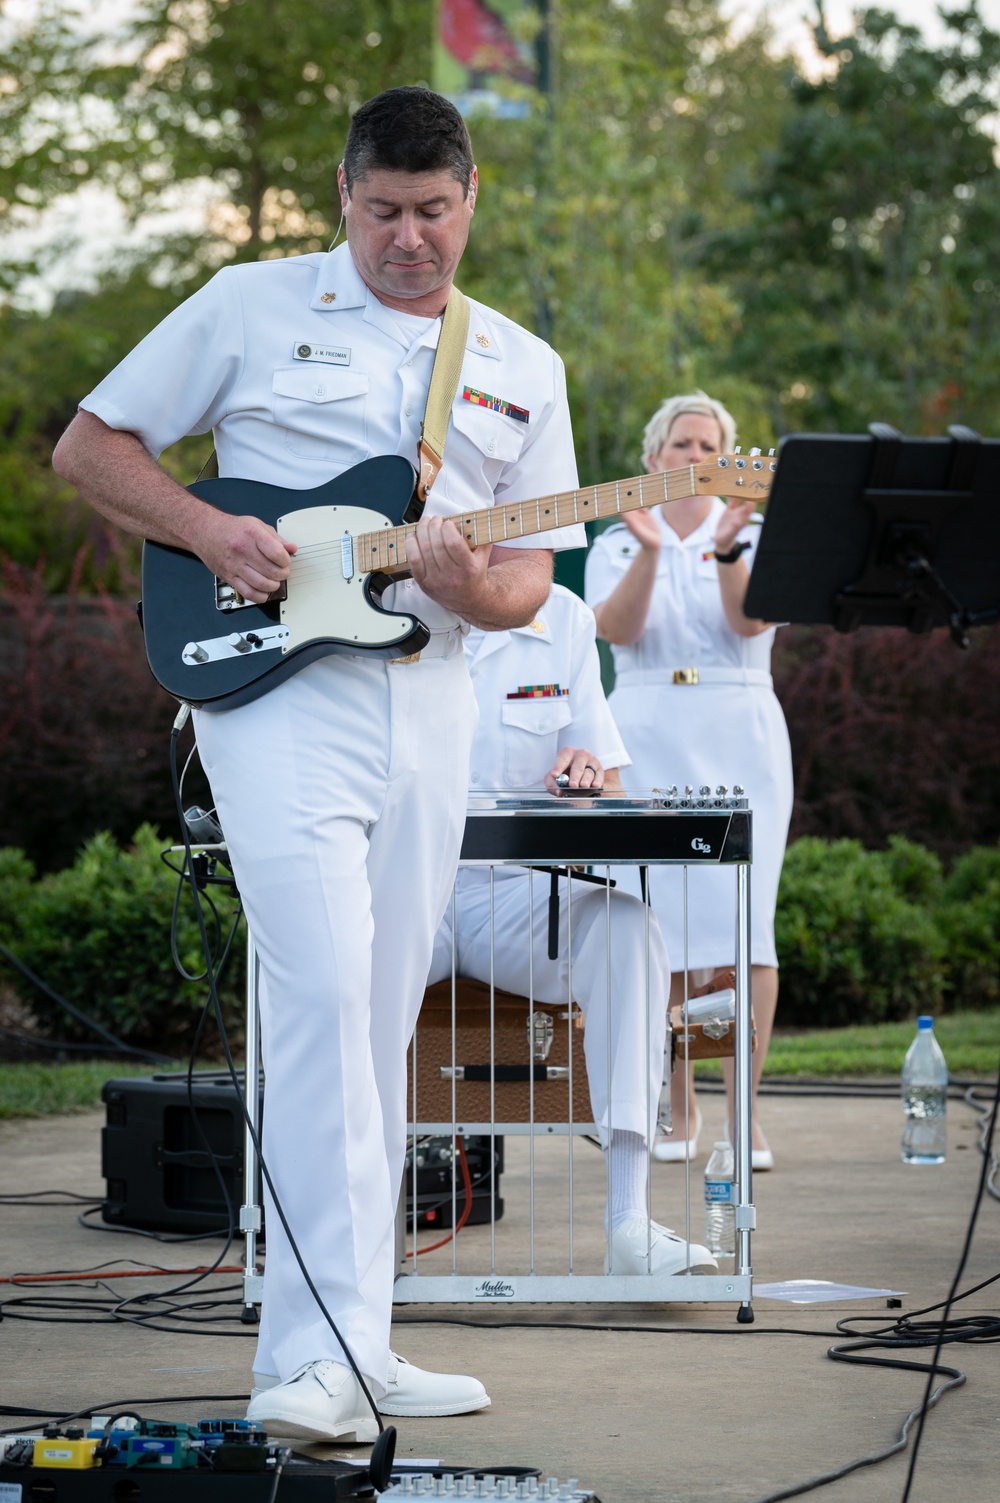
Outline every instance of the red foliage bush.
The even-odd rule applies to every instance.
[[[43,563],[29,571],[0,558],[0,795],[0,845],[21,846],[43,870],[69,865],[81,843],[97,830],[108,829],[124,842],[144,819],[170,832],[176,824],[167,761],[169,734],[176,706],[154,682],[146,664],[141,633],[133,605],[105,594],[82,595],[77,585],[86,563],[86,551],[80,550],[69,595],[50,597],[43,588]]]
[[[997,775],[998,734],[1000,730],[1000,628],[974,628],[969,651],[959,650],[942,630],[920,637],[898,629],[866,629],[844,636],[823,628],[792,627],[779,631],[774,656],[775,687],[785,711],[791,737],[796,794],[790,840],[806,834],[830,838],[855,837],[868,847],[883,847],[892,833],[920,842],[947,858],[974,846],[1000,841],[1000,780]]]
[[[921,842],[948,859],[968,848],[1000,841],[1000,781],[996,770],[1000,707],[1000,628],[977,628],[969,652],[961,652],[942,631],[920,638],[899,630],[864,630],[846,637],[822,628],[788,627],[779,632],[773,661],[777,691],[785,710],[792,741],[796,797],[791,836],[855,837],[868,847],[884,847],[891,833]],[[70,594],[53,598],[44,591],[42,565],[30,571],[0,559],[0,845],[20,845],[43,870],[68,864],[85,839],[104,828],[125,842],[140,823],[150,821],[168,835],[177,826],[166,761],[175,702],[154,683],[147,666],[133,604],[107,594],[83,595],[77,585],[88,559],[80,552]],[[208,799],[205,785],[186,787],[186,802]]]

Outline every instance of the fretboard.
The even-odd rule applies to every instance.
[[[611,482],[508,505],[498,505],[451,518],[471,546],[478,547],[616,515],[697,494],[711,494],[712,477],[706,477],[703,466],[690,465],[677,469]],[[408,569],[404,542],[415,531],[415,524],[406,524],[382,531],[361,533],[355,539],[357,569],[363,573],[378,571],[390,574]]]

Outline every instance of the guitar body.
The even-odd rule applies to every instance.
[[[283,597],[260,605],[241,602],[193,553],[148,541],[143,546],[141,614],[149,666],[160,685],[177,698],[216,709],[231,708],[254,699],[317,658],[338,652],[395,658],[419,651],[430,638],[426,628],[417,617],[383,610],[379,598],[390,577],[345,567],[343,539],[357,533],[397,527],[406,519],[413,500],[416,471],[401,455],[370,458],[321,486],[303,492],[236,478],[209,479],[190,486],[192,493],[229,515],[254,515],[300,546]]]

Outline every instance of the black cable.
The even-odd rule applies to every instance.
[[[177,764],[177,745],[179,735],[190,714],[190,704],[183,702],[175,719],[170,738],[170,772],[176,807],[184,845],[188,880],[191,886],[204,953],[209,964],[208,984],[226,1061],[238,1098],[248,1133],[253,1143],[263,1177],[270,1192],[275,1209],[306,1285],[339,1344],[374,1416],[379,1435],[385,1428],[381,1414],[355,1359],[325,1304],[308,1270],[292,1233],[263,1154],[258,1133],[251,1119],[229,1045],[214,973],[211,967],[211,954],[201,902],[201,895],[193,873],[190,834],[184,815]]]
[[[901,1503],[908,1503],[927,1410],[931,1407],[931,1392],[933,1385],[933,1369],[937,1363],[944,1340],[949,1313],[970,1252],[973,1235],[987,1181],[991,1177],[992,1163],[992,1144],[1000,1101],[1000,1068],[998,1068],[997,1082],[988,1123],[981,1134],[982,1164],[976,1193],[958,1266],[946,1299],[925,1393],[924,1402],[921,1408],[904,1490]]]
[[[90,1220],[90,1216],[103,1211],[103,1202],[99,1204],[92,1204],[77,1216],[78,1224],[91,1231],[113,1234],[127,1233],[165,1244],[178,1244],[216,1239],[227,1235],[228,1227],[220,1225],[218,1229],[205,1231],[198,1233],[176,1234],[156,1231],[121,1223],[112,1224]]]
[[[88,1418],[96,1414],[104,1414],[127,1405],[132,1408],[180,1403],[189,1404],[244,1402],[247,1396],[245,1392],[238,1394],[206,1394],[157,1396],[150,1398],[117,1400],[105,1403],[97,1403],[70,1413],[57,1410],[0,1404],[0,1415],[11,1417],[18,1416],[28,1419],[50,1420],[62,1426],[78,1419]],[[0,1436],[19,1433],[23,1426],[13,1426],[0,1431]]]
[[[182,1294],[212,1275],[226,1259],[236,1234],[236,1219],[231,1196],[221,1166],[201,1123],[194,1098],[193,1085],[193,1072],[201,1039],[211,1011],[211,997],[202,1008],[189,1053],[186,1075],[186,1093],[188,1108],[198,1137],[210,1163],[223,1198],[226,1214],[225,1242],[222,1249],[210,1267],[195,1275],[186,1283],[159,1294],[150,1293],[130,1297],[120,1301],[112,1313],[115,1319],[144,1324],[160,1311],[140,1313],[131,1308],[137,1305],[154,1304],[160,1306],[175,1296]],[[214,950],[210,959],[206,953],[207,964],[213,967],[216,983],[224,972],[230,956],[242,913],[242,903],[238,902],[222,953],[217,958]],[[172,924],[171,947],[178,969],[186,976],[176,953],[176,932]],[[215,906],[210,904],[216,922],[216,945],[221,937],[221,924]],[[197,1235],[197,1240],[204,1240],[213,1233]],[[174,917],[176,922],[177,904],[175,900]]]
[[[866,1361],[882,1366],[889,1366],[930,1372],[932,1385],[934,1373],[940,1372],[950,1375],[950,1381],[944,1383],[907,1416],[902,1425],[897,1441],[889,1447],[865,1457],[857,1458],[842,1466],[801,1483],[771,1492],[754,1499],[752,1503],[779,1503],[783,1500],[798,1496],[839,1479],[857,1470],[874,1465],[897,1454],[907,1446],[909,1431],[915,1419],[937,1404],[944,1393],[965,1383],[965,1374],[956,1369],[883,1359],[866,1359],[842,1354],[836,1360]],[[833,1356],[833,1348],[828,1355]]]
[[[52,1039],[24,1030],[13,1029],[6,1027],[0,1027],[0,1036],[23,1045],[40,1050],[47,1050],[60,1053],[80,1053],[100,1057],[119,1052],[105,1048],[93,1043]]]
[[[151,1063],[175,1063],[169,1056],[129,1046],[106,1029],[99,1023],[54,990],[2,943],[0,943],[0,954],[48,997],[78,1021],[93,1031],[107,1043],[115,1053],[125,1053],[145,1060]]]
[[[0,1204],[11,1205],[44,1205],[63,1206],[77,1204],[93,1205],[97,1195],[83,1195],[67,1190],[53,1189],[5,1194],[0,1194]],[[41,1197],[58,1196],[65,1198],[59,1200],[46,1200]]]
[[[728,1336],[775,1335],[799,1336],[829,1340],[837,1335],[837,1331],[816,1331],[797,1328],[769,1328],[754,1324],[729,1324],[717,1327],[676,1326],[672,1327],[565,1321],[501,1320],[493,1321],[451,1316],[419,1316],[393,1320],[394,1327],[413,1325],[444,1325],[493,1330],[519,1329],[530,1330],[557,1330],[563,1332],[582,1332],[665,1335],[723,1335]]]

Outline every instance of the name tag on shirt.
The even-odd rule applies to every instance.
[[[293,358],[299,360],[333,364],[347,367],[351,361],[351,349],[318,344],[303,341],[295,343],[293,350]]]

